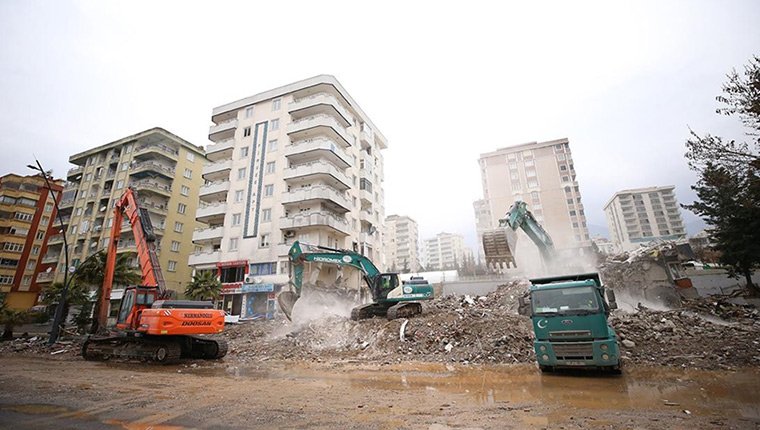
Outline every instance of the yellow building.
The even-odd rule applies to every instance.
[[[0,295],[11,309],[29,309],[37,303],[41,289],[53,280],[57,259],[43,258],[47,250],[51,229],[55,222],[56,210],[53,198],[60,199],[62,188],[62,181],[50,180],[53,196],[47,186],[42,175],[24,176],[10,174],[0,177]]]
[[[204,150],[161,128],[154,128],[71,156],[68,161],[78,166],[69,170],[61,204],[61,212],[66,216],[67,240],[70,251],[70,265],[77,266],[89,256],[106,247],[110,237],[113,219],[113,206],[129,186],[137,192],[140,206],[147,209],[158,240],[158,256],[168,289],[174,290],[181,295],[193,275],[187,264],[188,257],[194,250],[192,239],[194,229],[205,225],[195,220],[199,189],[203,182],[202,171],[207,161]],[[136,252],[135,240],[129,224],[125,222],[121,227],[119,252]],[[63,280],[63,263],[55,278]],[[62,261],[65,255],[59,250],[58,258]],[[138,265],[136,257],[132,264]]]

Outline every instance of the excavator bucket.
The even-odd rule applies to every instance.
[[[516,233],[512,230],[508,228],[499,228],[483,232],[482,240],[487,267],[503,268],[516,267],[514,256],[514,246],[516,242]]]
[[[289,319],[287,320],[292,320],[291,316],[293,308],[295,304],[299,297],[295,292],[291,291],[282,291],[277,297],[278,304],[280,308],[285,315]]]

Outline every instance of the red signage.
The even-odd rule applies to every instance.
[[[242,292],[242,283],[223,283],[222,286],[222,293],[223,295],[234,294],[241,294]]]
[[[222,268],[230,267],[234,267],[247,266],[248,263],[247,260],[235,260],[233,261],[229,261],[221,262],[217,263],[217,267]]]

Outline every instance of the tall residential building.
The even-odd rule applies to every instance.
[[[622,250],[632,250],[643,244],[656,240],[672,240],[681,239],[686,237],[684,225],[674,193],[675,186],[671,186],[642,188],[618,191],[605,205],[604,209],[607,220],[611,240]]]
[[[499,219],[503,218],[513,203],[518,200],[525,201],[537,220],[550,235],[559,254],[565,256],[583,254],[589,250],[591,243],[587,227],[585,214],[568,139],[564,138],[545,142],[532,142],[504,148],[481,155],[479,161],[481,172],[484,199],[490,212],[492,226],[497,228]],[[518,234],[516,257],[518,267],[532,261],[540,261],[540,255],[537,248],[521,230]]]
[[[386,263],[390,271],[406,273],[419,271],[420,265],[418,241],[419,241],[418,225],[413,219],[407,216],[391,215],[385,219],[386,235],[386,244],[385,248],[386,256]]]
[[[60,200],[63,188],[61,180],[49,180],[55,198],[51,194],[42,175],[24,176],[9,174],[0,178],[0,303],[4,300],[9,307],[15,309],[28,309],[36,304],[42,288],[53,280],[57,260],[45,257],[48,250],[51,234],[55,234],[56,218],[57,214],[54,199]]]
[[[193,251],[192,237],[195,229],[202,225],[195,220],[199,188],[203,182],[202,171],[206,161],[203,149],[161,128],[153,128],[71,156],[68,161],[78,166],[69,170],[60,208],[67,226],[70,265],[76,266],[95,253],[105,249],[110,239],[113,220],[113,207],[129,186],[137,192],[140,205],[147,210],[158,238],[157,250],[167,288],[182,294],[193,275],[186,262]],[[136,244],[129,224],[126,220],[120,227],[119,252],[136,252]],[[64,254],[59,247],[49,250],[47,258],[64,260]],[[62,280],[64,266],[62,262],[56,280]],[[59,234],[53,243],[62,244],[62,238]]]
[[[211,163],[202,170],[206,181],[200,192],[201,205],[196,215],[198,220],[209,224],[208,228],[194,234],[193,239],[199,250],[188,262],[197,270],[218,270],[223,285],[224,309],[243,318],[270,315],[275,308],[274,292],[288,280],[288,250],[293,241],[361,252],[381,268],[385,267],[383,250],[384,194],[383,187],[384,165],[381,151],[387,147],[387,140],[334,76],[320,75],[213,108],[209,138],[213,143],[207,147],[207,155]],[[335,274],[336,268],[326,268],[321,275]],[[360,278],[357,274],[351,281],[357,289]]]
[[[462,266],[467,252],[464,243],[464,238],[462,235],[443,232],[438,234],[433,238],[424,240],[423,244],[424,264],[426,270],[444,270],[455,269]],[[470,250],[469,258],[473,257]]]

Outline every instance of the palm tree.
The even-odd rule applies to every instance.
[[[5,327],[2,336],[2,340],[13,340],[13,331],[15,327],[27,323],[29,320],[29,311],[12,309],[3,309],[0,312],[0,323]]]
[[[194,300],[217,300],[221,294],[222,284],[213,271],[208,270],[198,272],[194,275],[192,281],[187,286],[185,290],[185,295]]]
[[[77,268],[74,276],[77,280],[89,285],[94,286],[98,291],[94,309],[94,315],[98,315],[102,298],[102,286],[104,279],[105,269],[107,258],[107,254],[103,249],[97,253],[90,256],[81,264]],[[130,260],[134,255],[131,253],[119,253],[116,257],[113,280],[113,285],[132,285],[139,284],[142,278],[140,274],[130,265]],[[90,332],[93,333],[97,332],[99,328],[97,320],[93,319]]]

